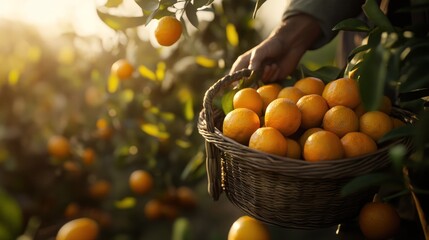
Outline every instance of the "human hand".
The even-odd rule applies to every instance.
[[[241,69],[248,68],[254,70],[260,70],[262,73],[262,82],[272,82],[287,76],[293,72],[300,60],[302,56],[318,39],[321,34],[321,29],[316,19],[306,14],[297,14],[283,21],[281,25],[277,28],[261,43],[238,57],[231,68],[230,73],[234,72]]]

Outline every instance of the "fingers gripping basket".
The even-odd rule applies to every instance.
[[[221,193],[225,192],[229,200],[248,214],[264,222],[287,228],[304,229],[318,228],[330,226],[344,222],[356,216],[363,204],[371,200],[378,189],[370,189],[343,197],[339,196],[343,186],[354,177],[385,168],[389,165],[388,150],[392,145],[401,143],[409,147],[410,143],[408,139],[401,139],[382,147],[373,154],[360,157],[313,163],[264,153],[251,149],[224,136],[220,130],[224,115],[220,109],[213,108],[212,101],[216,94],[234,82],[251,75],[251,70],[242,70],[230,75],[225,76],[208,89],[204,98],[203,109],[200,113],[198,125],[199,132],[205,139],[207,159],[206,164],[209,193],[217,201]],[[394,108],[394,113],[403,120],[409,116],[408,113]]]

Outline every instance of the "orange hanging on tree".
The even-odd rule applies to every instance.
[[[170,16],[165,16],[161,18],[160,18],[157,26],[155,30],[155,37],[158,43],[163,46],[170,46],[177,42],[181,36],[182,32],[182,26],[180,21],[174,17]]]

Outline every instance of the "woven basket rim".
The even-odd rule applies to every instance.
[[[326,160],[315,162],[310,162],[303,159],[295,159],[263,152],[250,148],[227,137],[215,126],[214,133],[209,133],[206,128],[204,116],[204,108],[200,115],[200,119],[198,125],[199,130],[207,141],[212,142],[216,147],[233,156],[236,162],[243,159],[250,160],[254,168],[259,170],[273,172],[277,174],[294,174],[303,178],[312,178],[317,177],[325,179],[330,178],[348,177],[361,175],[372,171],[375,169],[380,169],[389,165],[390,161],[377,161],[377,158],[387,158],[388,150],[394,145],[403,144],[410,148],[411,139],[403,137],[385,143],[379,148],[375,152],[359,156],[347,158],[343,158],[334,160]],[[408,114],[412,114],[400,108],[394,107],[392,111],[406,112]],[[220,118],[219,113],[214,118]]]

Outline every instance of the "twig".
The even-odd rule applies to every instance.
[[[414,202],[419,218],[422,228],[424,235],[426,240],[429,240],[429,236],[428,227],[426,220],[425,215],[422,209],[419,201],[415,193],[409,177],[408,167],[403,167],[403,174],[406,186],[409,190],[411,194],[413,202]]]

